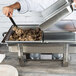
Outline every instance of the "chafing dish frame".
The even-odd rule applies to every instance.
[[[44,40],[44,33],[43,33],[43,37],[41,41],[8,41],[8,39],[12,31],[11,31],[13,26],[13,24],[9,30],[3,40],[2,43],[7,43],[8,47],[11,46],[11,47],[14,46],[14,45],[17,46],[17,49],[18,49],[18,57],[19,57],[19,62],[21,66],[24,66],[25,65],[24,59],[26,59],[26,58],[24,58],[24,56],[23,53],[24,51],[23,51],[23,46],[24,46],[28,48],[29,46],[28,45],[30,45],[34,49],[35,52],[34,53],[38,52],[37,53],[44,53],[44,51],[46,47],[45,46],[47,45],[49,45],[49,46],[51,45],[54,44],[54,46],[57,45],[60,47],[60,44],[62,46],[62,49],[63,49],[63,54],[64,56],[63,56],[63,66],[68,66],[68,61],[69,61],[69,58],[68,57],[69,57],[69,45],[70,43],[76,43],[75,41],[71,41],[71,42],[70,41],[60,41],[60,42],[59,41],[56,42],[55,40],[54,42],[52,40],[49,42],[50,41]],[[37,25],[34,26],[34,25],[32,25],[30,26],[30,25],[28,25],[26,26],[26,25],[22,25],[24,27],[26,28],[27,27],[28,28],[29,27],[30,28],[30,27],[32,28],[33,27],[35,28],[35,27],[40,27]],[[52,51],[51,48],[49,47],[50,48],[50,51],[46,51],[45,53],[49,52],[48,53],[58,53],[58,51]],[[38,48],[40,51],[37,50],[37,51],[35,51],[36,50],[36,48]],[[33,45],[35,45],[35,47],[37,47],[35,48],[33,47]],[[21,25],[19,25],[19,28]],[[41,48],[40,50],[39,48]],[[45,47],[45,48],[42,47]],[[41,50],[41,49],[43,49]],[[28,53],[26,52],[26,53]],[[46,32],[47,33],[47,32]],[[27,45],[27,46],[26,46]],[[32,46],[31,45],[32,45]],[[44,46],[45,45],[45,46]],[[48,47],[47,48],[48,48]],[[62,51],[62,50],[61,50]],[[32,53],[33,53],[33,52]]]

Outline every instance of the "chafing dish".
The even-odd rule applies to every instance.
[[[60,24],[60,23],[56,25],[50,29],[45,30],[43,33],[42,40],[38,41],[9,41],[9,37],[12,33],[12,28],[14,27],[13,24],[5,36],[2,42],[2,43],[6,43],[8,47],[10,52],[18,52],[18,53],[20,64],[22,67],[24,64],[24,59],[23,61],[24,57],[23,59],[23,53],[53,53],[58,54],[56,53],[63,54],[64,54],[63,63],[64,66],[67,66],[68,64],[68,58],[69,44],[76,44],[76,33],[74,32],[70,32],[64,29],[65,26],[67,24],[65,24],[65,21],[61,21],[62,24]],[[31,28],[35,29],[34,28],[39,27],[39,25],[18,25],[18,27],[24,29]],[[63,26],[63,30],[62,28],[62,27],[61,27],[63,23],[64,23],[65,25],[64,25]],[[56,27],[58,28],[53,28]],[[58,30],[56,29],[59,28]]]
[[[68,66],[68,62],[69,60],[68,58],[69,54],[68,50],[69,52],[69,44],[73,44],[71,43],[75,44],[76,42],[76,34],[75,32],[65,31],[66,30],[60,31],[56,31],[58,30],[51,31],[47,29],[48,30],[45,30],[46,28],[52,25],[54,26],[55,24],[56,23],[63,18],[73,12],[73,8],[71,7],[72,1],[73,0],[58,0],[56,3],[48,8],[41,12],[41,14],[44,19],[43,23],[39,25],[34,25],[36,24],[32,25],[31,24],[29,25],[30,24],[26,25],[18,25],[18,27],[24,29],[31,28],[35,29],[33,28],[40,27],[43,31],[43,33],[42,40],[38,41],[9,41],[9,37],[12,33],[12,30],[13,26],[11,26],[11,27],[6,35],[3,40],[2,43],[7,43],[8,47],[9,47],[9,51],[11,51],[11,47],[12,48],[18,52],[19,60],[21,66],[24,66],[24,59],[23,52],[28,53],[55,53],[64,54],[63,61],[63,66]]]

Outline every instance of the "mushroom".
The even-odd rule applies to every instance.
[[[40,28],[31,29],[33,28],[31,28],[23,30],[23,29],[17,27],[13,27],[13,29],[14,33],[10,36],[9,40],[24,41],[37,41],[42,39],[42,32]]]

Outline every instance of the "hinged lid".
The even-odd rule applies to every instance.
[[[43,16],[45,20],[40,26],[40,27],[42,30],[46,30],[47,28],[53,25],[58,22],[58,21],[62,19],[71,13],[72,13],[73,9],[71,4],[74,2],[71,0],[59,0],[56,2],[48,8],[43,11],[42,12],[42,16]]]

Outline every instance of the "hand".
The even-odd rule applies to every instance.
[[[12,17],[13,13],[13,9],[14,10],[12,7],[8,6],[4,7],[3,8],[3,13],[8,17]]]

